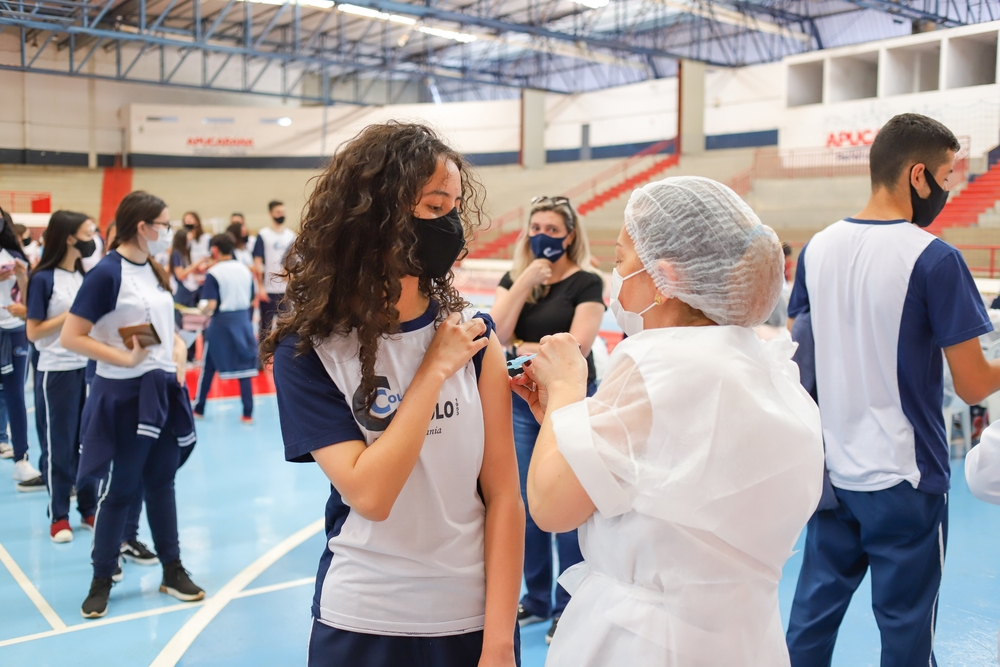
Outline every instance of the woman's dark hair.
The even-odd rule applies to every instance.
[[[43,250],[41,258],[32,273],[55,268],[61,264],[68,250],[67,239],[77,233],[82,225],[90,219],[86,214],[61,210],[53,213],[43,234]],[[77,258],[74,267],[75,271],[83,273],[83,266],[80,258]]]
[[[893,189],[902,173],[916,164],[924,164],[929,178],[946,161],[948,150],[958,152],[961,147],[953,133],[939,121],[916,113],[904,113],[891,118],[879,131],[870,149],[869,158],[872,189],[883,187]]]
[[[246,244],[243,240],[242,230],[246,223],[232,223],[226,228],[226,232],[232,236],[236,243],[236,248],[240,249],[244,249]]]
[[[135,191],[125,196],[117,208],[115,215],[116,235],[110,249],[114,250],[124,243],[132,241],[138,237],[138,223],[145,222],[150,226],[166,207],[165,202],[159,198],[143,191]],[[170,292],[169,278],[166,272],[153,257],[149,257],[149,263],[162,288]]]
[[[195,240],[199,239],[205,234],[201,219],[198,213],[194,211],[187,211],[182,217],[182,223],[186,222],[186,217],[190,216],[194,218],[195,222],[193,231]]]
[[[0,247],[9,251],[15,251],[23,257],[23,246],[20,238],[15,232],[14,227],[14,223],[10,214],[6,211],[0,209],[0,218],[2,218],[3,224],[0,230]]]
[[[171,266],[172,264],[172,254],[176,252],[180,254],[187,264],[191,263],[189,240],[187,234],[188,234],[187,230],[182,228],[175,233],[172,240],[171,255]]]
[[[422,273],[412,251],[418,243],[412,214],[422,195],[422,189],[435,172],[441,159],[452,162],[460,171],[462,191],[460,211],[468,239],[474,229],[482,224],[484,191],[468,163],[425,125],[392,122],[369,126],[340,148],[318,180],[302,215],[301,230],[284,259],[284,274],[288,279],[285,297],[288,307],[280,311],[272,331],[261,343],[263,358],[270,361],[280,340],[295,333],[301,338],[297,349],[304,353],[325,337],[357,332],[361,370],[361,392],[369,409],[376,395],[375,364],[381,338],[399,332],[399,314],[396,304],[401,294],[401,279]],[[419,290],[439,305],[438,322],[467,306],[453,285],[451,272],[441,279],[420,278]]]

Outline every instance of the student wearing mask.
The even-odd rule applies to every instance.
[[[837,507],[817,512],[809,521],[803,560],[786,635],[793,667],[829,666],[840,624],[856,589],[871,569],[872,605],[881,636],[881,666],[936,665],[933,648],[938,599],[948,535],[949,450],[943,419],[943,357],[947,357],[958,396],[973,405],[1000,388],[1000,361],[987,362],[977,337],[993,329],[962,253],[924,230],[944,207],[959,144],[952,132],[936,120],[917,114],[902,114],[891,119],[879,132],[870,150],[871,198],[859,214],[834,223],[812,238],[800,255],[788,312],[792,319],[810,313],[814,343],[818,400],[822,418],[827,464]]]
[[[232,223],[227,227],[226,232],[232,236],[235,242],[234,251],[234,258],[249,269],[254,270],[255,266],[250,234],[245,222],[243,222],[241,214],[234,214]]]
[[[169,247],[171,236],[168,210],[162,200],[144,192],[129,193],[116,210],[117,234],[111,252],[86,276],[62,328],[61,345],[69,351],[97,360],[97,369],[81,420],[81,455],[78,480],[93,476],[104,479],[99,493],[92,558],[93,578],[80,614],[87,619],[105,616],[122,543],[128,513],[143,487],[153,541],[164,568],[160,591],[185,602],[203,599],[204,591],[193,583],[180,561],[174,481],[177,468],[186,460],[196,441],[193,418],[183,381],[186,349],[183,340],[174,333],[173,300],[169,290],[168,275],[150,258]],[[141,326],[144,332],[123,340],[120,328]]]
[[[103,257],[105,253],[106,245],[99,232],[99,229],[96,223],[92,218],[88,217],[87,223],[92,226],[94,233],[93,239],[95,243],[95,252],[88,257],[82,258],[81,261],[84,273],[90,271]]]
[[[252,424],[253,400],[251,381],[258,373],[258,346],[253,334],[252,322],[248,314],[255,292],[255,281],[251,270],[234,258],[235,243],[232,236],[228,233],[215,236],[212,240],[213,266],[208,272],[200,297],[207,302],[203,312],[212,316],[204,335],[205,344],[203,368],[194,410],[195,417],[204,416],[206,399],[216,372],[223,379],[238,379],[243,407],[242,424]]]
[[[471,665],[512,667],[520,663],[515,611],[521,579],[523,519],[510,421],[510,396],[503,354],[488,317],[463,313],[466,303],[452,285],[451,269],[481,216],[482,194],[465,160],[422,125],[391,123],[369,126],[337,152],[320,178],[303,215],[302,233],[286,258],[288,305],[261,346],[265,359],[272,357],[286,460],[318,463],[333,485],[327,511],[327,541],[317,577],[308,659],[310,667],[349,665],[356,667],[463,667]],[[352,285],[351,290],[331,289],[330,285]]]
[[[33,238],[32,234],[26,226],[19,224],[14,224],[15,233],[21,241],[24,253],[29,263],[29,268],[33,268],[38,262],[40,258],[42,250],[41,244]]]
[[[271,330],[272,321],[282,302],[286,288],[286,279],[281,275],[283,270],[282,266],[285,256],[296,237],[295,233],[285,227],[285,207],[282,202],[275,200],[268,204],[271,221],[269,226],[260,230],[253,251],[257,274],[262,284],[259,299],[261,339]]]
[[[780,667],[789,665],[778,602],[778,585],[784,565],[821,495],[823,450],[818,409],[799,382],[791,343],[780,337],[765,343],[752,330],[770,314],[782,288],[782,252],[776,236],[730,188],[700,177],[676,177],[649,184],[631,193],[615,252],[610,308],[628,338],[614,349],[608,374],[593,397],[587,398],[587,367],[575,337],[562,333],[545,339],[523,375],[512,380],[513,389],[529,403],[542,425],[528,472],[529,510],[542,529],[557,532],[578,528],[585,561],[561,578],[572,594],[547,658],[548,667],[611,666],[642,667]]]
[[[576,338],[588,363],[588,392],[594,392],[596,376],[592,350],[605,309],[602,280],[591,268],[589,243],[584,229],[569,200],[564,197],[538,197],[533,200],[527,227],[516,245],[513,267],[501,280],[491,312],[501,342],[512,349],[512,356],[536,353],[542,337],[567,331]],[[528,511],[526,526],[524,573],[527,589],[519,608],[519,622],[523,625],[553,618],[546,640],[550,642],[569,597],[565,590],[557,584],[553,601],[553,538],[557,547],[560,573],[582,560],[576,531],[553,535],[538,528]],[[513,420],[522,495],[525,503],[528,465],[540,428],[526,402],[515,396],[513,400]]]
[[[239,235],[233,235],[237,240],[237,248],[241,247],[248,252],[249,258],[245,261],[241,255],[235,257],[240,261],[246,263],[251,270],[255,270],[255,264],[253,256],[253,252],[256,243],[257,235],[250,232],[243,214],[237,212],[231,214],[230,224],[227,229],[231,234],[231,230],[237,225],[244,231]]]
[[[27,291],[28,267],[21,240],[15,233],[13,220],[6,211],[0,210],[2,225],[0,229],[0,379],[10,427],[15,465],[13,476],[19,491],[39,491],[44,489],[44,481],[40,479],[40,472],[32,466],[28,459],[27,416],[24,388],[26,382],[30,345],[27,339],[25,326],[26,308],[22,302]]]
[[[60,332],[83,280],[82,259],[93,255],[96,250],[94,225],[85,215],[66,211],[54,212],[44,233],[44,253],[29,279],[26,330],[27,338],[35,344],[39,353],[34,389],[36,426],[42,453],[40,464],[44,488],[48,489],[49,499],[50,540],[59,543],[73,541],[73,532],[69,520],[71,491],[76,481],[79,458],[80,420],[86,395],[86,357],[66,350],[60,345]],[[77,487],[77,507],[81,517],[81,526],[93,530],[96,507],[96,488],[88,481]]]
[[[189,211],[182,216],[184,230],[188,233],[190,258],[193,263],[199,263],[205,260],[210,260],[211,254],[210,249],[211,235],[204,230],[200,216],[197,212]],[[199,268],[199,285],[203,280],[204,274],[207,269],[207,264]]]

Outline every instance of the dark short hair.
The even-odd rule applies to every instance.
[[[234,212],[230,214],[230,218],[237,217],[237,216],[244,220],[245,220],[245,215],[239,212]]]
[[[272,210],[278,206],[282,206],[285,204],[281,201],[277,200],[273,200],[269,202],[268,207],[269,212],[274,211]]]
[[[214,247],[218,249],[221,255],[232,255],[235,249],[235,239],[228,233],[222,233],[214,236],[211,241],[211,247]]]
[[[26,226],[22,224],[18,223],[13,225],[13,229],[15,233],[18,237],[22,237],[28,230]]]
[[[903,172],[916,164],[923,164],[931,174],[945,163],[948,150],[958,152],[960,144],[952,132],[941,123],[929,117],[913,113],[905,113],[893,117],[882,127],[871,146],[869,159],[872,188],[884,187],[893,188]]]

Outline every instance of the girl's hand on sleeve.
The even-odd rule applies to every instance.
[[[478,317],[461,324],[461,314],[454,313],[441,323],[424,357],[421,369],[441,373],[446,380],[467,364],[475,354],[487,347],[489,339],[483,335],[486,331],[486,324]]]

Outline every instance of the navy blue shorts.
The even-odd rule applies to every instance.
[[[442,637],[423,637],[389,636],[358,633],[337,629],[318,621],[313,618],[308,650],[308,667],[477,667],[481,656],[483,637],[483,631]],[[515,624],[514,651],[516,663],[520,667],[520,641],[518,628]]]

